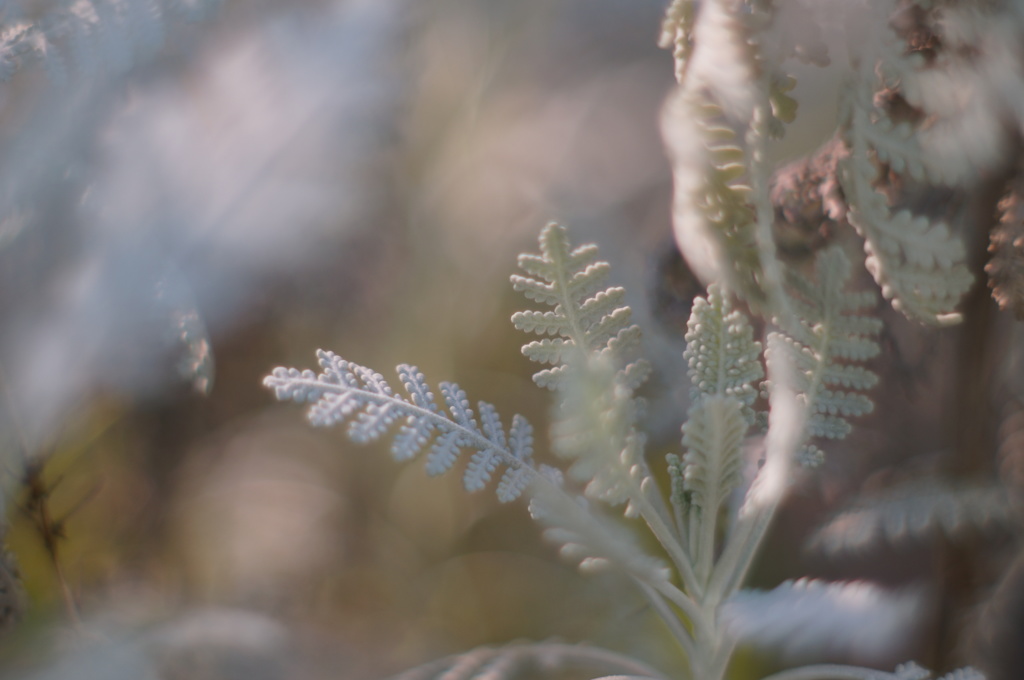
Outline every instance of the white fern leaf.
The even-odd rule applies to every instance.
[[[854,656],[861,658],[884,658],[898,652],[909,639],[922,613],[923,598],[921,589],[888,590],[867,582],[829,582],[807,579],[786,582],[769,591],[739,591],[723,607],[723,620],[730,634],[744,642],[780,651],[788,656],[829,655]]]
[[[706,512],[717,512],[729,494],[741,482],[742,444],[749,425],[743,415],[741,402],[729,396],[713,396],[702,400],[690,410],[687,421],[683,428],[683,444],[688,450],[683,460],[685,464],[684,478],[685,488],[690,494],[691,502]]]
[[[866,266],[893,306],[910,318],[935,325],[946,325],[960,321],[955,308],[961,297],[971,286],[973,279],[966,265],[963,246],[944,223],[931,224],[925,217],[916,217],[907,211],[892,212],[885,197],[874,188],[880,173],[872,154],[912,176],[919,177],[924,174],[920,151],[906,127],[891,125],[883,112],[874,107],[872,81],[862,68],[861,80],[848,88],[841,100],[841,130],[850,152],[850,156],[840,162],[839,178],[849,204],[848,219],[865,240]]]
[[[752,423],[754,416],[752,406],[757,397],[756,384],[764,378],[764,371],[760,361],[761,344],[753,340],[753,331],[747,318],[733,307],[716,284],[708,288],[707,298],[695,298],[687,325],[685,358],[691,383],[691,398],[695,401],[707,396],[731,396],[738,400],[748,423]]]
[[[440,410],[422,373],[415,366],[399,365],[396,370],[409,397],[397,396],[383,377],[370,369],[345,360],[333,353],[321,350],[317,353],[323,373],[280,367],[263,381],[279,399],[313,403],[308,414],[312,425],[327,426],[349,422],[347,433],[354,442],[367,442],[382,438],[396,423],[401,422],[391,447],[391,454],[398,461],[408,460],[426,450],[426,472],[431,475],[443,474],[454,466],[463,449],[475,451],[462,479],[468,491],[477,491],[485,486],[499,467],[507,468],[498,489],[499,500],[505,503],[516,498],[538,477],[532,461],[532,427],[521,415],[514,415],[511,432],[507,437],[496,409],[486,402],[479,402],[480,424],[476,419],[464,391],[453,383],[440,383],[440,393],[451,415]]]
[[[609,263],[597,260],[599,250],[591,244],[572,248],[565,228],[552,222],[543,229],[539,241],[541,254],[524,254],[519,257],[520,267],[531,276],[513,275],[511,279],[514,289],[525,294],[528,298],[555,307],[550,312],[529,311],[516,313],[511,319],[515,327],[522,331],[561,337],[538,340],[523,346],[524,355],[536,362],[554,365],[535,374],[534,381],[540,386],[552,389],[562,386],[567,374],[565,368],[571,361],[581,361],[587,354],[604,351],[610,354],[621,370],[628,371],[631,385],[639,384],[644,370],[640,367],[646,362],[630,361],[630,353],[638,343],[639,328],[630,324],[631,309],[623,304],[624,289],[605,286],[609,270]]]
[[[864,552],[881,543],[898,544],[911,540],[924,540],[938,532],[954,540],[968,531],[996,527],[1016,527],[1021,523],[1016,500],[1003,488],[988,486],[970,486],[958,487],[934,481],[897,486],[881,494],[867,498],[842,511],[816,532],[809,542],[810,548],[832,554]]]
[[[544,534],[546,539],[560,546],[560,554],[566,559],[578,564],[582,571],[596,571],[608,568],[621,570],[647,583],[667,582],[671,573],[662,561],[647,554],[636,542],[632,533],[606,519],[589,506],[586,499],[574,497],[562,491],[557,484],[539,485],[530,503],[530,513],[535,520],[548,527]]]
[[[643,437],[631,428],[635,417],[635,404],[629,392],[619,387],[616,371],[606,357],[595,355],[584,366],[574,367],[574,379],[563,388],[563,400],[552,433],[552,444],[557,455],[573,462],[568,472],[571,478],[586,485],[586,493],[589,498],[599,499],[613,505],[625,502],[640,495],[640,484],[650,475],[642,456]]]
[[[866,368],[848,363],[867,359],[880,352],[875,337],[881,329],[881,321],[860,312],[873,305],[874,297],[844,290],[851,275],[851,265],[839,246],[819,252],[815,265],[816,279],[812,281],[792,271],[789,282],[796,322],[782,333],[770,333],[767,360],[770,364],[784,352],[793,370],[789,378],[808,408],[806,427],[808,436],[835,439],[844,438],[852,428],[846,418],[864,415],[873,411],[873,402],[858,391],[871,389],[877,382],[877,376]]]

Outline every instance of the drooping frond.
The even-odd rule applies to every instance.
[[[482,647],[427,663],[392,677],[391,680],[531,680],[535,678],[559,677],[568,672],[585,672],[605,674],[624,674],[630,677],[664,680],[664,676],[645,664],[632,658],[606,650],[582,644],[575,645],[551,642],[512,644],[500,647]]]
[[[878,319],[858,312],[874,306],[875,294],[865,292],[849,292],[844,289],[851,275],[851,265],[840,247],[833,247],[819,253],[815,266],[816,280],[812,281],[794,271],[790,279],[791,301],[795,322],[783,333],[772,333],[769,337],[767,360],[770,364],[779,352],[785,352],[792,367],[792,384],[808,408],[807,431],[808,436],[832,439],[843,438],[852,430],[847,418],[867,414],[874,408],[871,400],[861,392],[871,389],[879,381],[875,373],[857,364],[877,355],[880,350],[875,338],[882,326]]]
[[[809,579],[785,582],[769,591],[743,590],[732,596],[723,608],[723,620],[730,634],[741,641],[795,656],[848,656],[883,658],[900,649],[913,634],[922,614],[923,592],[919,589],[889,590],[869,582],[829,582]]]
[[[585,361],[587,356],[596,353],[608,354],[621,372],[622,384],[634,389],[646,379],[650,369],[645,360],[629,360],[639,343],[640,331],[636,325],[630,324],[631,309],[622,303],[626,292],[621,288],[604,286],[611,265],[598,259],[597,246],[590,244],[572,248],[565,227],[550,222],[539,236],[541,254],[521,254],[517,262],[528,276],[513,275],[511,279],[514,289],[529,298],[554,308],[549,311],[522,311],[512,316],[512,323],[521,331],[550,336],[524,345],[522,353],[533,361],[554,366],[537,372],[532,378],[539,386],[554,389],[563,384],[569,361]]]
[[[752,406],[758,395],[756,384],[764,378],[764,371],[760,360],[761,344],[753,339],[753,330],[745,315],[733,308],[727,296],[723,295],[719,287],[713,283],[708,289],[707,297],[695,298],[687,325],[685,358],[688,364],[688,372],[692,384],[691,399],[695,402],[705,397],[718,396],[730,396],[736,398],[742,406],[744,416],[749,424],[753,424],[754,416]]]
[[[897,544],[912,540],[922,540],[938,533],[954,539],[969,531],[997,527],[1014,527],[1020,524],[1019,506],[1004,488],[989,486],[969,486],[957,487],[934,480],[898,486],[882,494],[863,499],[841,512],[815,533],[809,543],[810,548],[830,554],[840,554],[866,551],[882,543]]]
[[[663,27],[662,44],[674,46],[678,86],[663,108],[662,131],[673,167],[673,223],[677,244],[694,273],[705,284],[717,282],[742,298],[754,309],[774,315],[785,302],[781,292],[781,270],[771,232],[774,213],[768,198],[768,167],[765,149],[769,139],[783,136],[785,124],[794,121],[797,101],[788,95],[797,82],[780,68],[790,37],[775,35],[771,27],[779,24],[774,3],[735,3],[722,0],[695,3],[675,2],[669,7]]]
[[[474,413],[464,392],[454,383],[440,383],[440,392],[447,414],[438,403],[423,375],[415,366],[399,365],[397,371],[408,397],[397,395],[381,374],[345,360],[331,352],[320,350],[317,354],[322,371],[319,375],[310,370],[279,367],[264,379],[264,385],[274,390],[277,399],[312,403],[307,416],[313,425],[325,427],[348,422],[348,435],[354,442],[363,443],[378,440],[399,423],[391,448],[392,457],[400,461],[409,460],[426,450],[426,471],[431,475],[443,474],[452,468],[462,451],[468,449],[475,451],[464,473],[464,486],[469,491],[476,491],[486,486],[499,466],[506,468],[496,489],[500,501],[507,502],[516,499],[536,475],[532,460],[532,427],[525,418],[516,413],[507,436],[495,407],[485,402],[478,402],[479,421]]]
[[[964,246],[947,224],[914,215],[906,209],[893,212],[886,197],[875,188],[880,176],[879,161],[887,163],[892,171],[922,180],[927,173],[915,129],[908,124],[894,122],[885,110],[876,105],[876,90],[898,86],[910,102],[920,98],[913,88],[916,81],[914,60],[901,55],[898,48],[883,40],[878,53],[865,55],[858,77],[847,85],[840,99],[840,132],[849,150],[849,156],[840,162],[839,178],[849,205],[847,218],[865,240],[866,265],[888,300],[909,318],[936,325],[946,325],[958,322],[960,317],[954,308],[974,280],[966,266]],[[880,63],[875,77],[875,59]]]

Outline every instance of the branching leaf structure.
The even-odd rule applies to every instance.
[[[790,276],[791,302],[797,322],[784,333],[772,333],[769,339],[768,362],[783,351],[794,368],[794,385],[808,409],[807,432],[808,436],[836,439],[845,437],[851,429],[847,417],[864,415],[874,409],[871,400],[861,392],[871,389],[879,381],[875,373],[857,364],[876,356],[880,350],[875,338],[881,329],[881,321],[858,312],[875,305],[875,293],[845,291],[852,266],[840,248],[833,247],[821,253],[816,262],[816,281],[812,281],[794,271]]]
[[[532,342],[523,347],[523,353],[534,361],[558,364],[533,376],[538,385],[557,390],[556,423],[553,432],[554,453],[573,462],[568,472],[572,480],[584,484],[587,497],[613,504],[626,503],[626,516],[641,516],[669,554],[690,590],[697,587],[688,558],[672,526],[671,517],[643,455],[644,435],[636,428],[638,402],[633,393],[650,371],[646,360],[634,358],[639,349],[640,329],[628,323],[632,311],[621,303],[625,294],[624,289],[603,287],[610,265],[597,259],[596,245],[571,246],[565,228],[553,223],[544,228],[539,238],[540,254],[522,254],[518,265],[532,276],[512,276],[513,287],[531,299],[548,304],[554,310],[519,312],[512,317],[513,324],[522,331],[561,336]]]
[[[866,553],[883,543],[897,545],[915,540],[922,541],[940,533],[953,540],[969,532],[997,527],[1016,528],[1021,521],[1018,504],[1006,488],[988,485],[957,487],[935,481],[920,481],[891,488],[884,493],[862,499],[840,512],[814,534],[809,543],[810,548],[832,554]]]
[[[498,414],[491,404],[479,401],[479,421],[475,415],[465,394],[455,383],[440,383],[440,391],[449,415],[439,406],[424,376],[415,366],[401,365],[396,369],[409,398],[397,395],[381,374],[346,360],[333,353],[321,350],[317,354],[322,371],[319,375],[310,370],[278,367],[263,381],[281,401],[312,402],[308,419],[315,426],[330,426],[348,421],[348,435],[354,441],[362,443],[378,440],[397,423],[401,423],[391,446],[392,457],[400,461],[409,460],[426,449],[426,471],[432,475],[444,474],[453,466],[463,449],[473,449],[474,453],[464,475],[464,486],[469,491],[477,491],[485,486],[499,466],[506,468],[496,489],[500,501],[507,502],[518,497],[536,474],[532,462],[533,441],[532,426],[520,415],[515,415],[507,436]]]
[[[886,197],[875,188],[880,176],[879,163],[887,163],[891,172],[922,180],[928,173],[916,129],[909,122],[895,122],[886,110],[876,104],[876,93],[882,90],[898,91],[910,102],[920,102],[922,96],[918,89],[920,56],[902,54],[906,44],[885,30],[860,58],[857,75],[843,90],[844,94],[840,99],[840,133],[849,148],[849,156],[840,163],[839,178],[849,205],[848,219],[865,240],[866,266],[894,307],[912,319],[935,325],[948,325],[961,320],[955,308],[961,297],[972,286],[973,278],[964,261],[964,245],[945,222],[935,222],[906,210],[892,211]]]
[[[629,361],[629,354],[639,345],[640,327],[630,323],[631,309],[623,304],[625,289],[604,286],[611,265],[597,259],[597,248],[593,243],[571,249],[566,228],[552,222],[542,232],[540,238],[540,254],[521,254],[517,263],[529,276],[513,275],[511,279],[514,289],[530,299],[554,307],[551,311],[521,311],[512,316],[512,324],[521,331],[550,336],[523,346],[523,354],[535,362],[554,365],[533,375],[538,386],[554,389],[560,386],[571,362],[580,362],[592,354],[607,355],[621,372],[620,381],[625,388],[635,389],[647,378],[650,368],[645,360]]]
[[[541,234],[539,255],[521,255],[520,263],[530,276],[513,277],[514,287],[554,309],[517,313],[513,319],[519,329],[548,336],[523,348],[528,357],[554,366],[536,375],[537,384],[554,389],[557,398],[552,435],[552,452],[569,463],[568,472],[533,463],[533,428],[517,414],[507,430],[493,406],[479,401],[473,410],[464,392],[454,383],[440,383],[438,399],[417,368],[401,364],[397,371],[407,396],[398,395],[380,374],[326,351],[318,352],[321,373],[278,367],[265,381],[279,399],[310,403],[309,420],[319,426],[347,423],[349,437],[358,442],[377,441],[397,426],[390,453],[400,461],[425,453],[427,473],[440,475],[452,468],[463,449],[473,451],[462,480],[467,491],[482,489],[502,467],[497,496],[504,502],[528,492],[532,517],[545,527],[545,536],[585,572],[609,567],[636,583],[682,649],[696,678],[723,680],[736,642],[724,612],[739,590],[784,489],[782,484],[766,506],[750,500],[771,459],[755,480],[733,522],[719,523],[727,498],[741,483],[742,453],[764,371],[750,324],[717,286],[695,301],[686,337],[692,404],[683,432],[684,456],[668,456],[673,517],[645,460],[635,389],[648,369],[637,357],[639,330],[630,323],[622,289],[603,287],[609,265],[598,260],[595,246],[571,247],[565,229],[551,224]],[[842,436],[849,428],[846,418],[870,410],[871,402],[860,392],[874,384],[875,375],[853,363],[876,353],[877,322],[856,312],[871,303],[871,296],[844,292],[851,266],[839,249],[819,254],[816,283],[795,275],[790,283],[793,326],[773,336],[769,361],[773,376],[790,371],[785,390],[772,385],[771,409],[802,408],[810,418],[770,418],[767,448],[790,458],[809,435]],[[661,677],[646,666],[616,657],[538,645],[519,645],[503,650],[479,650],[424,666],[400,678],[509,679],[547,670],[555,658],[595,663],[617,680]],[[930,676],[912,664],[890,673],[845,666],[811,666],[775,675],[775,680],[851,679],[856,680],[920,680]],[[644,548],[627,526],[603,513],[603,505],[625,505],[625,515],[642,518],[671,561]],[[785,586],[772,598],[790,597]],[[827,586],[829,598],[844,588]],[[776,393],[788,400],[781,408]]]
[[[752,328],[744,315],[734,308],[716,285],[711,285],[706,298],[695,298],[687,328],[685,353],[691,385],[692,406],[683,429],[683,445],[688,451],[679,464],[674,456],[669,459],[669,471],[678,470],[671,498],[676,512],[681,532],[687,535],[691,557],[696,561],[698,576],[704,583],[709,578],[717,537],[717,517],[728,496],[741,482],[742,448],[747,431],[754,421],[753,404],[757,397],[756,384],[764,378],[760,357],[761,344],[753,340]]]

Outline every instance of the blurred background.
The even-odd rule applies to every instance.
[[[0,88],[0,278],[0,370],[9,546],[28,600],[21,623],[1,641],[3,667],[15,678],[74,643],[82,625],[109,646],[150,630],[172,649],[190,634],[209,641],[222,634],[263,650],[273,662],[237,666],[237,677],[374,678],[471,646],[523,639],[587,640],[663,661],[673,654],[636,594],[614,576],[583,580],[542,541],[521,503],[500,507],[490,491],[469,497],[457,477],[428,480],[420,464],[395,465],[383,446],[355,447],[338,431],[312,430],[298,407],[278,404],[260,382],[277,365],[313,367],[320,346],[389,375],[398,362],[416,363],[433,383],[456,379],[473,399],[489,399],[504,413],[522,412],[544,433],[548,398],[534,386],[509,315],[527,304],[507,285],[519,251],[536,249],[536,237],[547,220],[565,221],[577,242],[597,240],[643,316],[658,259],[670,252],[669,173],[657,127],[658,108],[673,80],[670,56],[655,47],[662,6],[658,1],[342,0],[192,2],[37,2],[3,6],[9,80]],[[47,28],[47,54],[18,59],[17,27],[30,22]],[[116,665],[95,672],[139,678],[134,646],[107,653]],[[673,328],[649,347],[681,371],[681,334]],[[165,677],[206,677],[200,659],[187,669],[162,668]],[[56,546],[64,593],[47,539]],[[668,438],[677,440],[678,422],[667,423]]]
[[[541,541],[521,502],[501,507],[490,492],[467,496],[457,475],[428,480],[419,463],[395,465],[383,445],[356,448],[338,431],[311,429],[296,406],[278,404],[260,383],[275,366],[314,367],[317,347],[390,375],[398,362],[418,365],[432,383],[454,379],[470,394],[546,429],[548,395],[535,388],[508,317],[528,304],[507,285],[518,251],[535,250],[537,233],[549,219],[566,223],[575,242],[596,241],[630,297],[657,373],[649,388],[652,460],[675,448],[686,407],[682,332],[696,284],[673,254],[670,219],[671,176],[658,131],[659,108],[673,82],[671,56],[655,47],[663,6],[658,0],[97,0],[27,1],[2,6],[0,117],[0,411],[8,554],[1,564],[0,676],[54,678],[375,678],[472,646],[524,639],[586,641],[633,654],[671,673],[682,668],[669,637],[629,584],[613,575],[582,578]],[[808,570],[798,547],[832,504],[870,472],[871,456],[852,463],[840,457],[797,500],[756,579],[765,587]],[[833,130],[835,79],[819,71],[801,82],[802,133],[777,150],[781,159],[815,149]],[[927,429],[927,408],[895,443],[871,430],[851,445],[890,454]],[[922,555],[886,572],[894,585],[907,584]],[[740,676],[771,662],[745,651],[737,665]],[[819,563],[820,574],[858,575]]]

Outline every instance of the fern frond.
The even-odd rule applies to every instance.
[[[498,647],[482,647],[433,661],[394,676],[389,680],[529,680],[546,677],[559,677],[568,672],[613,673],[654,680],[666,680],[664,676],[645,664],[630,657],[589,645],[543,642],[539,643],[519,643]]]
[[[684,458],[685,466],[685,487],[691,494],[691,502],[706,512],[717,512],[729,493],[741,482],[742,444],[749,424],[744,419],[738,400],[729,397],[716,396],[700,401],[690,412],[686,423],[683,427],[683,444],[688,451]]]
[[[723,621],[730,634],[743,642],[777,650],[787,655],[810,656],[853,656],[873,658],[884,657],[899,649],[912,634],[922,612],[923,592],[919,589],[888,590],[868,582],[828,582],[810,579],[783,582],[770,591],[741,590],[723,606]]]
[[[629,501],[627,515],[636,515],[639,510],[638,504],[645,494],[642,489],[645,485],[653,489],[654,482],[643,458],[644,437],[633,428],[636,406],[631,390],[622,386],[617,372],[607,356],[598,354],[591,357],[584,366],[573,366],[573,380],[568,381],[562,390],[562,400],[552,434],[553,449],[559,457],[573,461],[568,473],[571,479],[584,484],[587,497],[616,505]]]
[[[696,575],[705,584],[711,573],[718,530],[718,514],[730,494],[742,482],[742,445],[750,423],[744,417],[742,403],[732,396],[714,395],[700,400],[690,409],[687,421],[683,427],[683,446],[688,450],[684,457],[683,485],[686,492],[687,520],[679,525],[689,534],[690,554],[696,565]]]
[[[880,543],[898,544],[909,540],[920,539],[939,533],[954,539],[972,529],[983,529],[995,526],[1014,527],[1020,524],[1018,505],[1004,488],[988,486],[955,487],[935,481],[915,483],[896,487],[878,496],[863,499],[851,507],[842,511],[814,534],[808,544],[809,548],[832,554],[862,552]]]
[[[867,360],[880,352],[875,337],[881,329],[881,321],[858,312],[873,305],[873,296],[845,291],[845,287],[851,275],[851,264],[838,246],[820,252],[815,262],[816,282],[794,272],[790,274],[791,305],[795,312],[795,323],[783,333],[770,333],[767,359],[770,364],[780,351],[785,353],[794,371],[789,378],[808,408],[807,432],[810,436],[834,439],[845,437],[852,428],[846,418],[870,413],[874,406],[869,398],[859,392],[871,389],[878,381],[877,375],[865,368],[848,363]]]
[[[391,446],[391,455],[398,461],[409,460],[426,450],[426,471],[431,475],[443,474],[452,468],[464,449],[475,450],[462,479],[467,491],[477,491],[485,486],[499,467],[506,467],[496,490],[501,503],[517,499],[537,474],[532,462],[532,428],[526,419],[516,414],[507,436],[495,407],[487,402],[478,402],[479,422],[463,390],[453,383],[440,383],[440,395],[450,415],[443,413],[421,371],[412,366],[401,365],[396,369],[408,398],[396,394],[382,375],[360,365],[345,360],[333,353],[320,350],[317,354],[322,371],[319,375],[310,370],[279,367],[264,379],[264,385],[272,389],[278,399],[312,403],[307,417],[314,426],[329,426],[348,421],[348,435],[354,442],[363,443],[379,440],[397,423],[402,422]]]
[[[753,424],[754,416],[752,406],[757,397],[756,384],[764,378],[764,371],[760,361],[761,344],[753,339],[753,330],[745,315],[733,308],[730,302],[717,285],[713,284],[708,288],[707,298],[696,297],[687,325],[685,358],[688,364],[688,372],[692,384],[691,399],[696,402],[702,398],[714,396],[731,396],[739,401],[748,424]]]
[[[925,217],[916,217],[906,210],[893,213],[885,196],[875,189],[880,174],[874,157],[889,162],[893,169],[918,178],[924,177],[925,169],[916,139],[907,125],[894,125],[886,114],[874,105],[873,80],[862,71],[861,80],[852,85],[841,99],[841,131],[851,154],[840,162],[839,178],[849,204],[848,219],[865,240],[866,266],[882,290],[884,297],[909,318],[936,325],[946,325],[960,321],[955,308],[961,297],[971,286],[973,279],[964,261],[965,252],[961,242],[944,223],[932,223]],[[904,84],[913,80],[910,76],[903,76]]]
[[[586,499],[573,496],[561,490],[561,475],[557,470],[546,468],[545,472],[553,484],[539,486],[530,501],[530,513],[535,520],[548,527],[544,533],[545,539],[559,546],[562,557],[578,565],[581,571],[590,572],[611,568],[621,570],[647,584],[667,584],[671,572],[661,560],[646,553],[636,542],[632,533],[622,527],[613,524],[590,507]]]
[[[771,232],[774,214],[768,196],[765,146],[769,138],[782,136],[785,122],[794,118],[796,102],[787,95],[796,83],[763,54],[761,42],[765,28],[772,24],[772,3],[740,4],[716,0],[698,3],[692,31],[691,50],[680,84],[663,109],[662,131],[673,166],[673,223],[676,240],[691,269],[704,284],[718,282],[757,310],[773,314],[782,311],[781,276]]]
[[[598,248],[591,244],[572,248],[565,228],[552,222],[543,229],[539,239],[541,254],[524,254],[519,256],[518,265],[530,276],[512,275],[513,288],[530,299],[555,307],[550,312],[527,311],[514,314],[511,322],[521,331],[560,337],[543,339],[526,344],[522,349],[524,355],[536,362],[554,365],[535,374],[533,379],[539,386],[554,389],[563,384],[567,365],[595,353],[608,353],[628,378],[627,382],[635,387],[646,378],[649,368],[644,360],[628,361],[629,354],[639,341],[639,327],[630,324],[631,309],[623,303],[625,292],[622,288],[604,286],[610,267],[608,263],[598,260]]]

